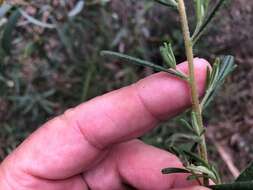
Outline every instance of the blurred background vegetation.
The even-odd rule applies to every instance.
[[[183,43],[176,14],[149,0],[85,0],[68,1],[64,0],[36,0],[30,1],[10,0],[0,7],[0,161],[4,158],[32,132],[49,119],[64,112],[67,108],[75,106],[91,98],[132,83],[137,80],[153,73],[153,71],[146,68],[140,68],[118,63],[118,60],[106,60],[100,56],[100,51],[106,49],[118,51],[152,61],[158,64],[162,63],[158,48],[165,40],[173,43],[178,62],[185,60],[184,54]],[[253,127],[253,90],[252,86],[253,72],[253,35],[253,1],[241,0],[234,0],[226,5],[212,25],[208,34],[202,40],[194,52],[212,62],[214,55],[231,54],[235,56],[239,67],[220,92],[216,101],[211,107],[206,115],[208,135],[211,157],[223,171],[225,181],[232,178],[253,159]],[[166,143],[171,134],[181,129],[165,126],[174,124],[165,124],[143,137],[144,141],[166,149]]]

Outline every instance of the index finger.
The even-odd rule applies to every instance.
[[[16,161],[15,166],[15,171],[19,168],[27,173],[43,178],[52,179],[61,179],[69,177],[84,171],[93,163],[94,164],[102,159],[108,147],[114,144],[132,139],[140,136],[154,127],[160,121],[176,115],[190,105],[190,98],[188,86],[185,82],[174,77],[170,76],[166,73],[159,73],[150,76],[130,86],[112,92],[94,99],[69,110],[62,115],[52,120],[47,123],[31,136],[2,164],[5,165],[14,165],[10,162]],[[197,82],[200,94],[204,93],[206,70],[208,63],[202,59],[195,59],[195,69]],[[182,63],[177,67],[181,70],[187,73],[187,63]]]

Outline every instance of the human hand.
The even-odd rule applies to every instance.
[[[6,158],[0,166],[0,190],[117,190],[122,190],[127,189],[126,184],[140,190],[167,190],[172,189],[183,190],[204,190],[207,188],[194,186],[194,182],[185,181],[185,174],[180,174],[162,175],[160,170],[165,167],[182,167],[180,161],[173,155],[167,152],[145,144],[140,141],[135,139],[155,127],[158,122],[174,116],[184,110],[190,103],[189,89],[186,83],[165,73],[159,73],[150,76],[132,85],[96,98],[67,111],[63,115],[59,116],[48,122],[35,132],[27,139],[10,155]],[[195,59],[195,69],[199,92],[202,95],[205,87],[206,69],[208,64],[204,59]],[[182,63],[177,67],[187,74],[187,63]]]

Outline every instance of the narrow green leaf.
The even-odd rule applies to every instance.
[[[176,133],[172,135],[167,141],[169,143],[170,141],[170,146],[173,146],[177,140],[178,141],[184,139],[193,140],[191,141],[197,142],[199,143],[201,139],[200,137],[194,134],[177,133]]]
[[[184,156],[183,153],[184,155],[183,151],[178,148],[179,147],[174,146],[170,146],[168,149],[168,151],[177,156],[177,157]]]
[[[202,165],[208,168],[210,167],[208,163],[205,162],[207,161],[205,161],[196,154],[193,153],[185,150],[183,151],[185,155],[186,155],[191,159],[193,160],[197,163]]]
[[[166,174],[181,173],[190,173],[187,169],[179,168],[165,168],[161,170],[162,174]]]
[[[234,64],[234,57],[232,56],[225,56],[221,58],[221,65],[219,75],[219,82],[222,83],[223,83],[225,79],[230,73],[234,71],[237,66],[237,65]]]
[[[20,10],[17,10],[13,12],[10,17],[7,24],[6,24],[3,35],[2,40],[2,46],[6,53],[9,54],[11,53],[12,43],[12,35],[18,21],[21,15],[22,14],[18,11]]]
[[[198,122],[197,121],[196,114],[193,110],[191,113],[191,123],[197,135],[200,137],[201,135],[200,136],[201,131],[199,131]]]
[[[243,171],[242,172],[239,176],[235,181],[237,182],[248,181],[252,181],[253,183],[253,162]]]
[[[195,0],[195,10],[197,19],[197,23],[198,25],[202,24],[202,23],[206,16],[210,1],[208,0]]]
[[[208,15],[204,20],[202,24],[200,25],[202,26],[197,27],[193,34],[192,39],[193,44],[195,44],[201,36],[208,25],[213,19],[218,11],[222,6],[223,4],[226,0],[218,0],[216,4],[215,4],[213,8]]]
[[[234,71],[237,66],[235,65],[233,56],[225,56],[220,59],[216,59],[215,63],[214,63],[212,72],[208,74],[207,78],[209,78],[205,81],[209,82],[206,85],[206,92],[204,97],[201,102],[201,107],[202,109],[208,106],[213,99],[216,93],[219,88],[224,82],[226,78],[230,73]]]
[[[229,184],[226,184],[214,185],[208,187],[214,190],[252,190],[253,188],[252,189],[253,185],[253,181],[246,181],[242,182],[237,182]]]
[[[169,68],[177,69],[176,68],[176,62],[175,55],[174,55],[171,43],[164,43],[164,46],[160,47],[160,52],[162,56],[164,61]]]
[[[55,21],[53,22],[57,25],[56,29],[58,35],[60,40],[62,43],[66,51],[71,59],[72,60],[75,62],[77,62],[77,59],[75,55],[72,41],[71,37],[68,35],[68,31],[70,27],[69,23],[66,23],[62,26],[56,24],[58,23]]]
[[[180,78],[184,80],[188,80],[188,78],[182,73],[176,70],[172,69],[168,69],[161,66],[155,64],[151,62],[147,61],[137,58],[120,53],[116,52],[108,51],[102,51],[101,54],[103,56],[108,56],[115,57],[123,61],[128,63],[151,68],[157,71],[161,71],[166,72]]]
[[[219,173],[217,169],[212,165],[211,164],[211,169],[215,175],[217,180],[216,179],[216,184],[221,184],[221,178]]]
[[[195,134],[196,134],[194,130],[194,129],[189,122],[184,119],[180,119],[179,121],[182,126],[189,130],[189,131],[194,133]]]
[[[195,9],[197,20],[197,25],[200,25],[204,19],[205,14],[206,10],[205,4],[206,5],[204,0],[196,0],[194,1],[195,3]]]
[[[192,146],[190,150],[190,151],[195,152],[198,146],[198,143],[195,142]]]
[[[208,168],[204,166],[200,166],[190,165],[191,166],[187,166],[187,169],[191,171],[193,171],[193,173],[199,174],[203,174],[201,173],[205,174],[211,179],[216,181],[217,180],[215,175],[212,170],[211,170]]]

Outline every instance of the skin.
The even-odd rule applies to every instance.
[[[184,174],[161,175],[160,170],[165,167],[182,167],[180,161],[173,155],[165,151],[143,143],[136,138],[153,129],[159,122],[175,116],[190,106],[190,97],[188,87],[186,83],[165,73],[157,73],[146,78],[130,86],[117,90],[96,98],[66,111],[63,115],[59,116],[48,122],[41,127],[31,135],[11,154],[4,160],[0,166],[0,190],[89,190],[126,190],[128,185],[140,190],[206,190],[206,188],[196,186],[196,183],[187,181]],[[196,58],[194,61],[199,94],[203,95],[205,86],[206,70],[208,64],[205,60]],[[183,63],[178,66],[179,69],[187,74],[187,64]]]

